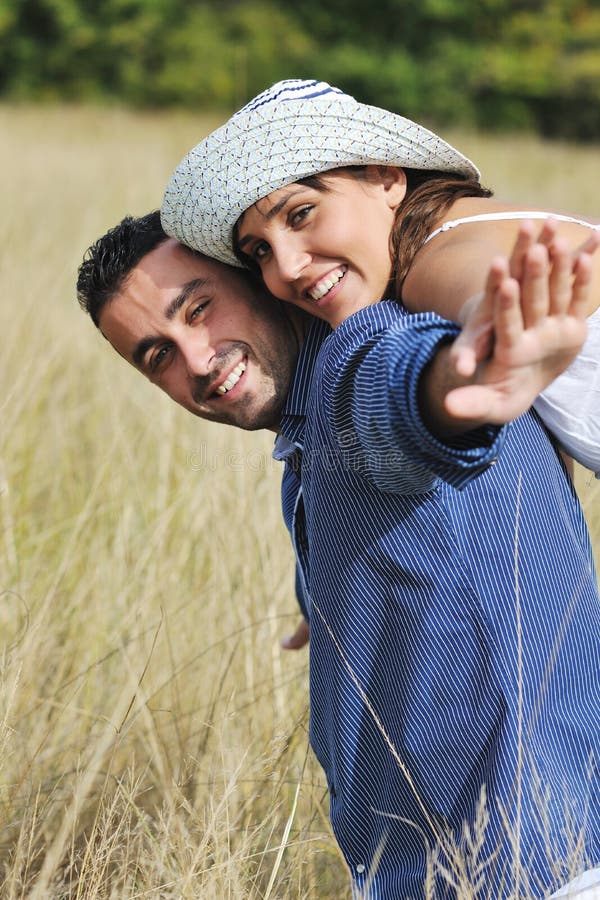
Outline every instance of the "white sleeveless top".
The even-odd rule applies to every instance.
[[[580,353],[565,372],[559,376],[542,392],[534,403],[534,407],[561,447],[578,462],[596,473],[596,477],[600,478],[600,306],[587,320],[588,336]],[[484,214],[446,222],[427,237],[425,244],[439,234],[465,223],[514,219],[545,219],[551,217],[559,221],[572,222],[600,232],[600,226],[573,217],[538,211],[514,211]]]

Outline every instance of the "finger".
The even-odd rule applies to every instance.
[[[494,310],[497,292],[504,279],[508,278],[508,263],[504,257],[498,257],[491,262],[482,298],[478,299],[478,304],[469,311],[464,322],[462,331],[451,349],[451,359],[457,373],[464,377],[470,377],[475,371],[478,362],[489,357],[493,347],[494,337],[493,332]]]
[[[452,390],[445,396],[445,407],[448,413],[456,420],[463,419],[473,421],[477,420],[490,424],[505,424],[519,416],[529,409],[542,386],[536,382],[530,384],[527,380],[521,389],[511,389],[507,394],[491,385],[470,385]]]
[[[590,254],[586,252],[578,256],[573,267],[574,276],[571,293],[571,299],[568,310],[569,314],[581,320],[586,320],[588,313],[588,307],[590,295],[590,287],[592,279],[592,258]]]
[[[464,346],[460,344],[460,337],[453,345],[450,356],[456,373],[460,376],[465,378],[469,378],[475,373],[477,364],[477,354],[475,350],[472,346]]]
[[[486,281],[484,299],[487,304],[490,311],[492,310],[495,300],[495,295],[497,290],[504,280],[511,277],[510,272],[510,266],[505,257],[499,256],[491,261],[490,267]]]
[[[518,340],[523,332],[524,324],[523,315],[521,307],[521,294],[519,284],[515,279],[506,277],[497,289],[494,308],[494,322],[495,354],[510,350]]]
[[[536,225],[534,221],[526,219],[521,222],[510,261],[510,275],[518,280],[522,277],[524,261],[528,251],[534,244],[538,243],[550,248],[556,237],[558,224],[552,216],[544,220],[537,238],[535,234]]]
[[[507,299],[503,294],[503,290],[510,289],[509,285],[517,284],[509,275],[509,262],[503,257],[497,257],[491,261],[485,288],[485,303],[489,311],[489,318],[491,325],[486,336],[485,350],[487,355],[491,355],[492,349],[508,323],[506,316],[511,312],[511,308],[506,308],[506,304],[512,307],[512,298]],[[468,377],[472,374],[474,370],[461,372],[457,365],[457,372]],[[462,362],[467,367],[471,361],[467,359]],[[476,362],[484,358],[484,356],[478,355]]]
[[[494,410],[496,397],[492,389],[483,385],[470,385],[452,390],[446,395],[444,403],[446,410],[453,418],[471,420],[479,419],[483,422],[494,423]]]
[[[552,315],[563,315],[568,311],[571,295],[571,279],[573,267],[573,258],[567,242],[557,237],[549,248],[549,256],[551,267],[549,278],[549,293],[548,312]]]
[[[575,259],[582,253],[593,255],[600,245],[600,231],[595,231],[589,238],[574,251],[574,255]]]
[[[498,256],[491,261],[483,291],[464,304],[461,311],[461,322],[462,326],[472,325],[475,320],[477,327],[480,322],[492,322],[493,310],[495,293],[499,285],[508,274],[508,262],[504,257]],[[471,315],[474,310],[470,303],[475,300],[476,319]]]
[[[533,327],[541,321],[548,313],[550,303],[549,298],[549,251],[545,245],[537,243],[529,249],[524,259],[523,272],[520,282],[521,304],[523,323],[525,328]]]
[[[309,641],[309,625],[307,621],[303,619],[299,624],[292,635],[282,638],[281,643],[281,648],[288,650],[295,650],[302,649]]]
[[[526,254],[534,242],[534,223],[530,220],[523,220],[520,224],[516,240],[510,257],[509,266],[510,275],[518,280],[521,278],[523,269],[523,261]]]
[[[534,243],[540,243],[544,245],[548,248],[550,247],[556,238],[558,227],[558,221],[550,215],[549,217],[544,220],[539,233]]]

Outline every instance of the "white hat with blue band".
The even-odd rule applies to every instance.
[[[162,224],[166,232],[188,246],[225,263],[241,266],[233,250],[233,227],[243,212],[272,191],[310,175],[345,166],[374,164],[453,172],[476,179],[480,174],[472,162],[434,133],[410,120],[380,108],[363,104],[336,88],[320,81],[286,80],[274,85],[256,97],[192,149],[177,167],[168,184],[161,209]]]

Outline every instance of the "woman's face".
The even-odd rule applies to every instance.
[[[259,266],[266,286],[276,297],[290,302],[336,326],[354,312],[383,298],[386,293],[391,274],[390,235],[396,208],[404,197],[405,181],[403,170],[397,168],[368,166],[359,177],[346,171],[328,173],[322,177],[326,190],[295,183],[274,191],[248,209],[238,221],[238,248]]]

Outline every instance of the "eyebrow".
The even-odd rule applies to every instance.
[[[304,186],[300,186],[297,190],[293,190],[289,192],[267,212],[264,215],[264,219],[268,222],[272,220],[286,205],[290,199],[294,197],[297,193],[301,192]],[[242,238],[238,238],[238,248],[242,249],[247,243],[253,239],[253,235],[248,235]]]
[[[171,321],[188,299],[207,284],[207,279],[202,278],[198,278],[185,283],[181,292],[174,298],[169,303],[164,311],[164,316],[167,321]],[[136,345],[132,353],[132,360],[138,369],[142,369],[144,359],[148,351],[154,346],[164,340],[161,336],[150,335],[141,339]]]

